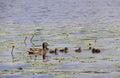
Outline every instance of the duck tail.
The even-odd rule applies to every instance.
[[[32,51],[27,51],[28,53]]]

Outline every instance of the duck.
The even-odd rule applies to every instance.
[[[58,54],[57,50],[58,52],[58,48],[55,48],[55,50],[50,50],[49,53],[53,54],[53,52],[56,56]]]
[[[42,46],[42,50],[41,48],[30,48],[28,52],[27,50],[28,54],[33,54],[42,55],[43,54],[42,51],[44,50],[48,51],[46,50],[50,50],[47,48],[48,44],[47,42],[43,42]]]
[[[74,51],[78,53],[82,52],[82,50],[80,46],[79,48]]]
[[[63,53],[68,53],[68,47],[63,48],[65,49],[60,49],[59,51]]]
[[[31,48],[27,51],[29,55],[33,55],[38,56],[39,55],[43,55],[43,59],[45,59],[47,52],[49,49],[47,48],[48,44],[47,42],[43,42],[42,46],[42,50],[41,48]]]

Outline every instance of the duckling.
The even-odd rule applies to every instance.
[[[63,53],[68,53],[68,47],[63,48],[65,49],[60,49],[59,51]]]
[[[56,47],[55,50],[50,50],[49,53],[54,53],[56,55],[59,53],[57,52],[58,50]]]
[[[93,47],[89,47],[89,50],[93,49],[91,48]]]
[[[57,61],[62,62],[60,61],[65,59],[61,57],[57,57],[56,60],[59,60]]]
[[[90,41],[89,43],[90,47],[92,44]]]
[[[95,53],[95,50],[97,49],[93,48],[92,51],[92,53]]]
[[[70,35],[70,33],[68,32],[66,32],[66,37],[67,39]]]
[[[97,49],[93,48],[92,51],[92,53],[100,53],[101,52],[100,49]]]
[[[92,44],[90,42],[89,44],[88,47],[89,45],[89,50],[93,49],[92,48]]]
[[[95,51],[96,53],[100,53],[101,52],[100,49],[96,49]]]
[[[76,52],[80,52],[78,53],[82,52],[82,50],[80,46],[79,48],[74,51]]]

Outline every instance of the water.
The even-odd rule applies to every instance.
[[[120,45],[120,23],[119,16],[120,12],[119,9],[120,9],[119,5],[120,1],[118,0],[112,1],[114,0],[74,0],[33,0],[35,1],[29,0],[0,0],[0,56],[0,77],[5,78],[10,78],[17,77],[25,78],[27,77],[36,78],[40,77],[45,78],[74,78],[72,77],[79,78],[94,78],[92,77],[101,78],[120,78]],[[37,60],[35,61],[33,56],[31,60],[29,56],[26,51],[31,47],[41,47],[41,45],[44,41],[48,41],[50,49],[58,48],[59,49],[63,48],[67,46],[69,49],[69,54],[64,54],[60,53],[57,55],[48,54],[49,62],[43,62],[41,56],[37,57]],[[88,49],[88,43],[91,42],[94,48],[101,48],[101,53],[97,54],[92,54]],[[83,52],[79,53],[75,53],[74,50],[79,47],[82,47]],[[58,57],[64,58],[60,64],[58,60],[54,60]],[[12,45],[15,45],[15,49],[13,51],[13,57],[11,54]],[[33,39],[31,43],[30,39],[32,36],[32,34],[37,34]],[[70,32],[70,36],[66,39],[66,32]],[[24,40],[27,35],[27,39],[24,43]],[[96,39],[96,44],[95,42]]]

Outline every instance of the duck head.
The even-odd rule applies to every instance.
[[[64,50],[65,53],[68,53],[68,47],[65,47]]]
[[[48,47],[48,43],[47,42],[43,42],[42,47],[44,48],[42,49],[47,49],[48,51],[47,45]]]

